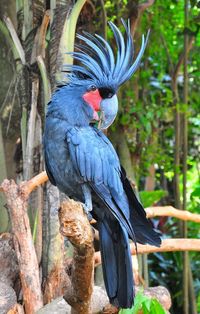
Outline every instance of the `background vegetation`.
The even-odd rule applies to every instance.
[[[83,30],[100,34],[112,42],[112,35],[105,22],[110,19],[120,27],[120,18],[130,18],[135,42],[135,51],[139,49],[142,34],[151,29],[149,42],[140,68],[134,76],[119,92],[120,114],[108,134],[114,144],[122,162],[132,180],[135,184],[146,207],[157,203],[161,205],[172,205],[195,212],[200,212],[200,105],[199,97],[200,75],[200,2],[195,0],[187,1],[180,0],[134,1],[83,1],[51,0],[23,0],[2,0],[0,4],[0,74],[0,181],[7,177],[19,180],[29,179],[43,169],[42,148],[42,132],[45,116],[45,106],[56,85],[64,77],[58,76],[60,64],[72,62],[69,60],[58,61],[58,52],[73,49],[73,34],[66,34],[63,25],[67,25],[74,29],[78,18],[77,30],[80,34]],[[172,313],[200,313],[200,253],[158,253],[140,259],[141,274],[150,285],[164,285],[169,289],[173,300]],[[55,246],[59,252],[59,242],[51,244],[49,239],[59,231],[55,224],[47,228],[47,223],[41,224],[42,219],[51,223],[51,209],[43,204],[48,204],[48,191],[53,187],[47,186],[45,190],[39,189],[30,200],[30,217],[39,259],[44,266],[44,277],[49,271],[56,258],[51,251]],[[169,217],[154,221],[165,237],[200,237],[198,225],[194,223],[182,224]],[[7,212],[3,205],[5,201],[1,199],[1,208],[0,231],[4,232],[10,228]],[[72,7],[75,8],[72,20],[66,19]],[[48,245],[42,247],[42,232]],[[62,43],[63,33],[69,40],[66,47],[66,39]],[[14,29],[20,41],[16,40]],[[54,190],[54,202],[56,202],[56,193]]]

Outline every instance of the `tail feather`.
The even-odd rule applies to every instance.
[[[122,167],[122,180],[123,186],[129,202],[130,212],[130,220],[135,236],[137,242],[143,244],[147,243],[151,245],[157,246],[161,246],[161,241],[159,233],[154,230],[153,225],[150,220],[146,218],[146,213],[142,205],[139,201],[134,192],[129,181],[126,176],[125,170]]]
[[[101,251],[102,259],[102,263],[104,278],[105,286],[111,303],[118,307],[125,308],[129,308],[133,305],[134,291],[134,287],[131,256],[128,235],[124,227],[119,224],[117,220],[105,219],[103,221],[99,221],[99,230]]]

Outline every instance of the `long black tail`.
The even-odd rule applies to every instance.
[[[122,180],[123,186],[129,202],[130,212],[130,222],[134,231],[135,237],[137,242],[143,244],[147,243],[152,245],[159,246],[160,246],[161,242],[160,236],[159,233],[154,230],[151,221],[146,217],[146,213],[143,207],[136,196],[134,192],[128,179],[127,179],[125,170],[122,167]]]
[[[132,268],[131,256],[128,235],[124,227],[120,225],[118,221],[114,219],[107,218],[102,221],[98,221],[100,241],[102,261],[103,272],[105,285],[109,299],[111,304],[121,308],[129,308],[133,305],[134,291],[134,286]]]

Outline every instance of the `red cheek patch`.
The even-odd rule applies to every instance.
[[[92,107],[94,111],[99,111],[100,109],[100,103],[102,99],[102,97],[101,97],[99,92],[98,89],[94,91],[91,91],[87,92],[83,95],[83,99]]]

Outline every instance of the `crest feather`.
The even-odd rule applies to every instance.
[[[146,38],[142,35],[142,42],[140,50],[135,60],[133,60],[134,54],[134,46],[131,34],[129,21],[126,23],[122,18],[122,23],[124,27],[126,36],[126,42],[119,28],[113,23],[109,21],[109,25],[113,33],[117,46],[117,52],[116,57],[110,44],[102,37],[96,34],[94,36],[84,31],[84,36],[79,34],[76,36],[84,43],[75,45],[75,47],[80,51],[68,53],[76,60],[79,61],[80,65],[65,65],[64,70],[73,73],[68,73],[68,77],[71,82],[75,83],[75,79],[78,78],[78,74],[85,76],[99,84],[105,83],[103,84],[111,83],[118,87],[128,80],[135,72],[139,66],[142,57],[146,47],[149,35],[148,31]]]

